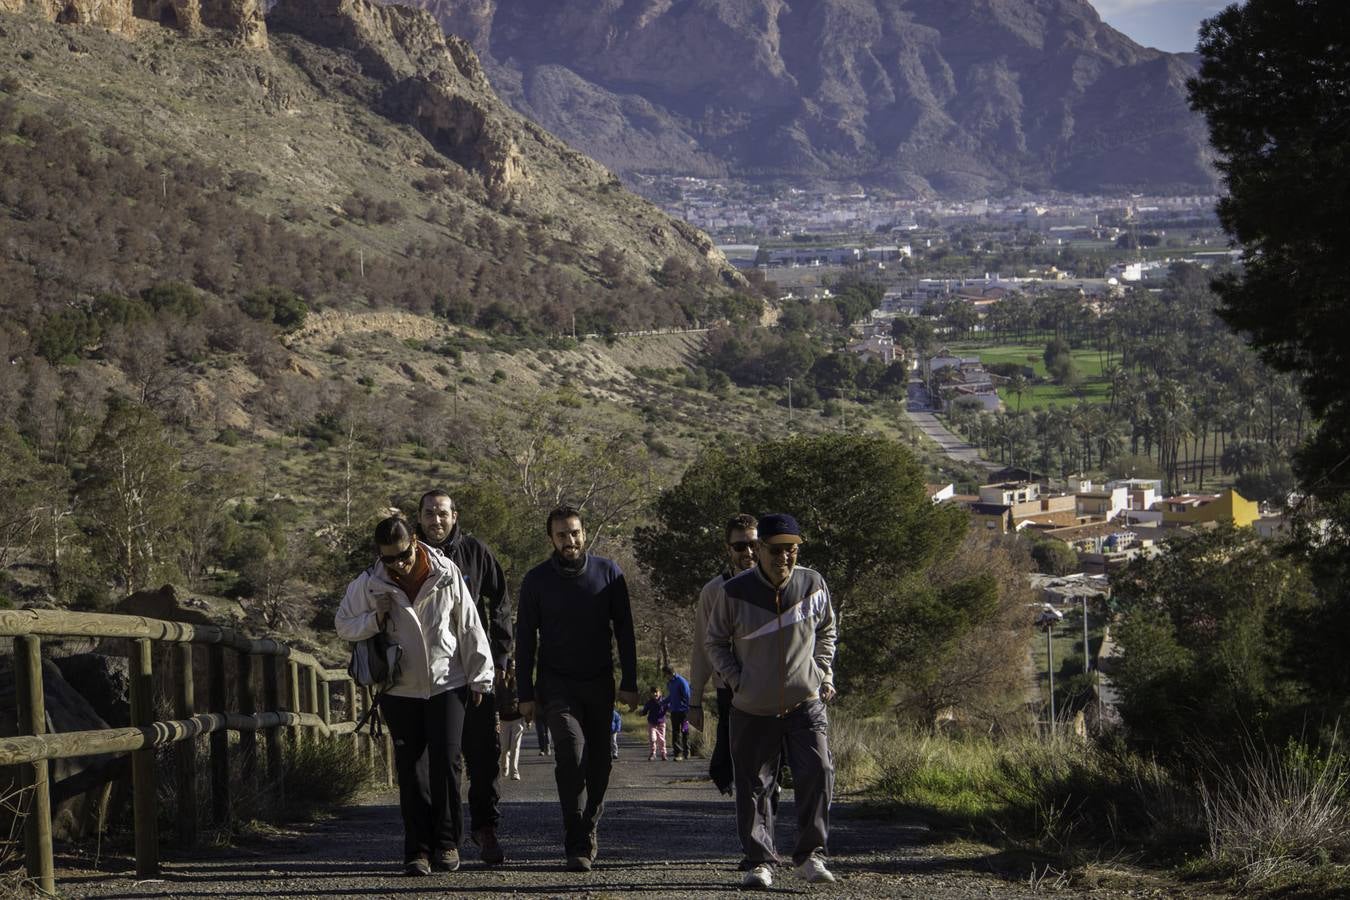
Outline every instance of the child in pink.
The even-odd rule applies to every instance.
[[[668,700],[661,696],[659,687],[651,687],[649,699],[640,711],[647,717],[649,737],[649,761],[656,759],[658,752],[661,760],[667,760],[665,729],[665,723],[668,706]]]

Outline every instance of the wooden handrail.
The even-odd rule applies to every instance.
[[[30,809],[25,831],[29,874],[44,892],[55,893],[49,808],[44,801],[48,760],[131,753],[135,807],[137,874],[144,875],[158,871],[158,839],[155,809],[155,774],[151,749],[178,743],[186,748],[179,756],[180,785],[193,783],[190,740],[211,734],[214,808],[228,814],[227,730],[250,734],[264,729],[268,734],[269,769],[276,775],[282,750],[277,729],[289,728],[297,744],[305,729],[326,737],[354,734],[358,695],[369,703],[369,692],[357,692],[346,670],[325,668],[314,656],[271,638],[252,638],[224,626],[175,622],[139,616],[47,610],[0,610],[0,637],[14,637],[23,734],[0,739],[0,766],[22,766],[23,783],[42,793]],[[129,639],[132,643],[133,718],[131,727],[47,734],[41,721],[43,704],[39,639],[45,636]],[[212,707],[224,707],[224,649],[237,651],[242,711],[217,711],[194,714],[191,646],[197,644],[209,645]],[[150,685],[153,641],[184,647],[174,658],[179,719],[155,720]],[[263,703],[273,707],[281,700],[274,664],[285,666],[289,711],[277,708],[254,711],[255,698],[250,688],[254,656],[263,657]],[[347,695],[348,721],[331,723],[329,684],[339,682]],[[180,840],[191,843],[196,828],[183,825],[196,808],[195,797],[179,797],[191,810],[179,809]],[[257,744],[251,737],[241,745],[245,767],[254,765]],[[300,708],[298,688],[302,678],[307,684],[308,710]],[[391,773],[387,751],[384,767]]]

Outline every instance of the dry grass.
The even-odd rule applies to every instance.
[[[1245,885],[1262,886],[1327,862],[1350,845],[1345,795],[1350,776],[1344,756],[1334,751],[1323,754],[1294,743],[1281,752],[1248,745],[1240,765],[1216,767],[1210,783],[1200,785],[1208,835],[1208,852],[1212,861],[1234,873]]]

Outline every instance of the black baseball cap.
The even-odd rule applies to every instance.
[[[782,513],[773,513],[762,516],[758,521],[757,526],[758,538],[761,543],[801,543],[802,539],[800,527],[793,516]]]

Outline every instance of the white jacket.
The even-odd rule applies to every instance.
[[[381,593],[391,593],[395,599],[386,627],[387,636],[402,647],[400,678],[386,693],[396,696],[423,699],[467,685],[478,694],[492,692],[494,670],[489,642],[460,569],[437,550],[420,543],[432,569],[413,602],[387,575],[383,564],[378,561],[350,583],[335,618],[336,633],[345,640],[353,642],[371,637],[379,631],[374,599]]]

